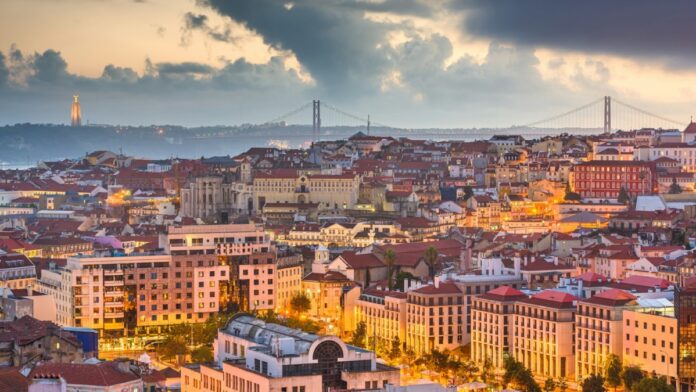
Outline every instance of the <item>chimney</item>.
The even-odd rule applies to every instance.
[[[27,296],[32,296],[33,294],[33,288],[31,284],[30,284],[28,285],[27,286]]]
[[[435,276],[434,278],[434,282],[433,283],[435,287],[435,288],[439,288],[440,281],[440,277],[439,276]]]

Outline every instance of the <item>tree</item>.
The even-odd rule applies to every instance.
[[[678,194],[682,193],[682,189],[676,180],[676,177],[673,177],[672,182],[669,189],[668,193],[671,194]]]
[[[581,199],[581,196],[577,193],[572,191],[570,184],[571,183],[567,183],[565,190],[565,193],[564,200],[569,201],[577,201]]]
[[[387,268],[387,272],[388,288],[390,291],[393,290],[394,284],[393,276],[394,270],[394,266],[396,255],[393,249],[388,249],[384,255],[384,261]]]
[[[361,321],[356,325],[356,329],[354,332],[351,340],[351,344],[358,347],[365,347],[365,340],[367,333],[367,327],[365,321]]]
[[[482,365],[481,370],[480,377],[482,382],[488,384],[491,380],[493,377],[493,365],[491,359],[488,357],[486,357]]]
[[[471,197],[473,196],[473,188],[470,186],[468,185],[463,187],[464,197],[465,202],[467,200]]]
[[[552,392],[555,390],[556,386],[556,384],[553,379],[549,378],[547,378],[545,382],[542,390],[545,392]]]
[[[566,391],[568,387],[567,382],[565,379],[566,378],[560,377],[562,378],[559,378],[556,384],[560,392],[564,392]]]
[[[394,287],[397,290],[401,291],[405,291],[405,283],[406,279],[411,280],[416,278],[409,272],[405,272],[401,271],[403,272],[398,272],[396,275]]]
[[[588,377],[584,380],[583,380],[581,384],[581,388],[582,392],[606,392],[606,388],[604,386],[604,378],[600,375],[593,374]]]
[[[477,365],[472,361],[465,361],[467,362],[462,362],[456,372],[457,377],[462,379],[466,382],[471,382],[474,376],[479,370]]]
[[[504,360],[504,368],[505,372],[503,376],[503,383],[506,385],[511,383],[519,388],[528,392],[541,392],[541,389],[534,379],[534,378],[530,370],[525,367],[522,363],[510,356],[506,356]]]
[[[623,204],[627,204],[630,200],[630,197],[625,187],[622,186],[620,189],[618,196],[618,202]]]
[[[397,335],[393,340],[392,339],[391,346],[389,352],[389,357],[392,361],[396,361],[400,357],[401,353],[401,343]]]
[[[674,387],[668,383],[665,377],[661,377],[657,378],[643,378],[635,385],[634,392],[674,392]]]
[[[426,249],[423,257],[425,262],[428,266],[429,272],[429,277],[434,280],[435,274],[435,270],[436,264],[439,254],[436,248],[431,246]]]
[[[607,359],[606,368],[606,384],[611,387],[616,391],[616,388],[622,384],[622,365],[621,361],[618,356],[614,354],[610,354]]]
[[[157,354],[165,359],[170,359],[175,358],[178,356],[187,354],[188,350],[186,343],[185,337],[180,335],[167,335],[157,349]]]
[[[621,374],[623,384],[626,390],[633,390],[633,388],[643,377],[643,373],[639,366],[628,366],[623,369],[622,376]]]
[[[209,346],[201,346],[191,351],[191,362],[196,363],[207,363],[213,361],[213,355],[212,351]]]
[[[298,292],[294,294],[290,301],[290,307],[292,311],[299,314],[307,312],[311,309],[311,301],[309,297],[303,292]]]

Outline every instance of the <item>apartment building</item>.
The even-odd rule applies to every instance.
[[[36,269],[34,265],[28,257],[22,254],[16,253],[0,253],[0,282],[2,282],[3,288],[18,289],[24,289],[31,285],[35,285],[36,279]]]
[[[634,154],[636,158],[642,161],[654,161],[663,157],[667,157],[678,161],[683,170],[691,173],[696,172],[696,145],[684,143],[662,143],[654,146],[641,147],[635,150]]]
[[[636,365],[645,370],[667,378],[671,384],[676,385],[678,374],[677,359],[679,354],[678,349],[678,320],[675,315],[673,302],[665,298],[642,298],[638,300],[639,306],[632,310],[623,311],[624,347],[623,362],[628,365]]]
[[[593,374],[602,374],[605,368],[610,355],[615,355],[620,358],[623,356],[624,326],[624,315],[637,305],[637,297],[625,291],[618,289],[609,289],[579,302],[576,317],[576,329],[575,333],[576,347],[576,380],[582,380]]]
[[[406,341],[406,332],[408,327],[407,320],[407,294],[402,292],[384,290],[368,289],[364,289],[355,302],[354,315],[355,323],[364,322],[367,328],[367,335],[368,339],[373,339],[384,344],[390,344],[396,339],[402,343]]]
[[[616,199],[623,187],[631,196],[654,194],[657,190],[657,180],[656,167],[653,162],[629,161],[588,161],[574,166],[573,189],[584,198]]]
[[[302,291],[302,278],[304,274],[304,261],[301,255],[283,255],[279,253],[277,257],[276,271],[275,298],[276,311],[280,312],[289,308],[291,298]]]
[[[223,256],[234,256],[247,255],[259,252],[268,252],[270,245],[269,240],[265,233],[262,225],[250,224],[221,224],[217,225],[197,225],[169,226],[165,234],[160,235],[160,245],[166,253],[173,255],[190,255],[211,254]]]
[[[684,282],[683,286],[676,291],[675,296],[676,317],[678,322],[677,329],[678,352],[679,354],[677,361],[679,384],[679,390],[683,392],[688,392],[696,390],[696,282],[696,278],[692,277]]]
[[[54,297],[56,301],[58,323],[67,326],[94,328],[101,331],[103,336],[121,337],[126,330],[143,334],[156,333],[162,326],[188,322],[203,322],[212,314],[219,312],[225,284],[229,279],[227,266],[220,264],[214,255],[180,256],[153,253],[149,254],[131,254],[127,256],[80,256],[69,258],[66,267],[43,271],[38,290]]]
[[[399,370],[377,363],[373,352],[348,345],[336,337],[316,335],[274,324],[270,324],[246,314],[237,314],[219,332],[214,344],[215,364],[194,366],[182,368],[182,392],[199,391],[214,392],[219,390],[254,392],[266,391],[293,392],[322,392],[330,388],[347,390],[360,389],[377,389],[389,384],[398,386],[400,382]],[[194,388],[194,379],[198,387]]]
[[[442,282],[436,278],[435,283],[407,292],[407,320],[406,343],[416,354],[426,353],[436,349],[453,349],[464,344],[463,331],[465,327],[465,307],[463,294],[459,287],[453,282]]]
[[[527,298],[520,299],[515,305],[512,325],[513,329],[511,349],[511,355],[522,363],[536,375],[552,378],[571,378],[574,374],[575,357],[575,336],[574,332],[577,297],[567,293],[553,290],[546,290]]]
[[[526,294],[509,286],[501,286],[486,293],[473,298],[471,310],[471,359],[478,363],[484,363],[488,358],[495,368],[499,369],[503,367],[504,356],[510,352],[513,324],[512,324],[516,301],[527,298]]]

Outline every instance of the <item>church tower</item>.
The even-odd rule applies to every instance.
[[[71,126],[76,127],[82,126],[81,125],[81,110],[80,105],[78,100],[79,96],[78,95],[74,95],[73,97],[74,99],[71,110]]]

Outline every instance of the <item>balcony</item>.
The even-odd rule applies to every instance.
[[[105,280],[103,283],[105,287],[123,286],[124,282],[123,280]]]
[[[122,312],[105,312],[104,315],[105,318],[123,318],[124,316],[124,312],[120,311]]]

